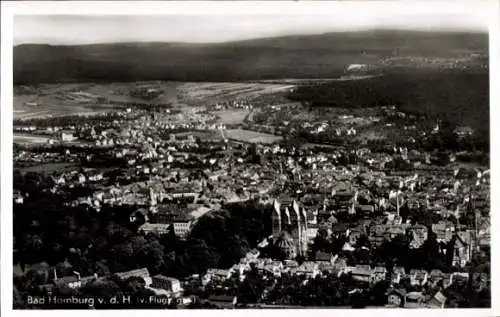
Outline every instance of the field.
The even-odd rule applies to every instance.
[[[220,122],[224,124],[241,124],[245,118],[249,113],[249,111],[243,110],[220,110],[222,111],[218,111],[212,112],[212,113],[220,118]]]
[[[28,167],[24,167],[16,168],[22,172],[35,172],[40,173],[42,172],[49,173],[57,171],[62,171],[68,169],[73,168],[77,165],[70,163],[50,163],[46,164],[41,164]]]
[[[220,83],[186,83],[179,86],[179,90],[181,97],[186,103],[210,100],[211,102],[224,101],[238,99],[251,99],[256,98],[264,94],[271,94],[284,91],[287,91],[295,85],[287,84],[252,83],[239,83],[224,82]]]
[[[125,107],[109,104],[115,102],[150,104],[170,104],[175,107],[187,110],[192,106],[204,106],[219,101],[237,100],[258,98],[267,95],[286,92],[293,86],[286,84],[232,83],[192,83],[156,82],[124,83],[45,84],[36,86],[17,86],[14,92],[14,119],[25,119],[52,116],[57,116],[109,111],[113,111]],[[222,122],[226,124],[237,124],[242,122],[248,112],[243,110],[225,110],[214,113],[220,116]],[[152,97],[139,97],[133,92],[148,89],[158,90],[158,94]]]
[[[49,139],[48,137],[38,136],[32,135],[14,134],[13,137],[13,141],[14,143],[23,144],[34,144],[32,143],[38,144],[43,143],[47,143]]]
[[[227,138],[232,140],[250,143],[261,143],[270,144],[278,142],[282,140],[282,137],[269,134],[252,131],[245,130],[241,129],[227,129],[224,133]]]

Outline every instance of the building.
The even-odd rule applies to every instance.
[[[59,134],[60,140],[63,142],[70,142],[75,140],[78,139],[74,134],[74,132],[72,131],[61,131]]]
[[[446,300],[446,298],[439,290],[427,303],[430,308],[444,308]]]
[[[404,289],[400,288],[394,289],[396,288],[390,288],[386,293],[387,298],[388,296],[387,303],[388,301],[388,306],[393,307],[404,307],[407,293]]]
[[[369,265],[356,265],[351,271],[352,277],[353,279],[361,282],[365,282],[370,283],[372,279],[372,274],[371,269]]]
[[[332,255],[334,254],[318,251],[317,251],[315,255],[315,261],[318,262],[325,262],[333,264],[337,258],[337,256]]]
[[[288,232],[291,238],[294,240],[298,255],[306,254],[308,245],[307,230],[307,214],[304,208],[295,200],[286,199],[288,200],[274,200],[273,206],[272,223],[272,236],[280,236],[282,231]]]
[[[152,282],[151,287],[161,289],[163,289],[174,294],[178,294],[182,292],[182,288],[179,280],[175,278],[163,276],[164,275],[157,275],[152,278]]]
[[[359,238],[365,234],[365,232],[363,229],[359,228],[354,228],[349,231],[348,242],[352,245],[356,245],[357,242]]]
[[[144,234],[152,233],[156,234],[161,235],[169,233],[169,232],[173,226],[170,224],[165,224],[153,223],[155,224],[150,223],[146,223],[139,227],[139,232],[143,233]]]
[[[217,282],[221,282],[229,278],[231,274],[231,270],[215,269],[208,269],[206,273],[202,278],[202,285],[204,286],[208,284],[208,283],[212,281]]]
[[[405,276],[405,271],[404,267],[399,267],[395,266],[397,267],[393,267],[391,275],[391,283],[394,284],[399,284],[401,280],[401,278]]]
[[[411,227],[408,230],[411,235],[410,249],[411,248],[416,249],[421,247],[428,237],[428,232],[427,228],[423,225],[415,225]]]
[[[463,267],[471,260],[472,254],[472,246],[469,238],[469,243],[466,242],[466,236],[457,234],[453,247],[453,256],[452,265],[458,267]]]
[[[117,273],[115,274],[123,280],[127,280],[129,278],[133,277],[137,277],[141,278],[145,281],[146,285],[150,285],[152,281],[150,275],[150,274],[147,268],[140,268],[142,269],[137,269],[129,271]]]
[[[413,270],[411,271],[410,272],[410,281],[411,285],[418,286],[423,286],[426,282],[427,284],[428,276],[428,272],[424,270]]]
[[[297,256],[297,247],[296,242],[287,231],[282,231],[275,241],[274,245],[285,257],[285,259],[292,260],[296,258]]]
[[[85,277],[81,277],[79,272],[73,272],[73,274],[69,276],[58,278],[56,273],[54,269],[54,277],[53,282],[54,286],[59,286],[64,285],[70,288],[75,289],[79,288],[83,286],[92,281],[97,280],[98,277],[97,274]]]
[[[376,283],[385,280],[387,276],[387,270],[385,267],[381,266],[376,266],[372,271],[371,279],[372,283]]]

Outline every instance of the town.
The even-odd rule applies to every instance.
[[[131,294],[135,307],[194,308],[381,307],[432,308],[457,307],[486,307],[490,305],[490,191],[488,157],[472,140],[476,132],[470,126],[453,126],[444,119],[429,119],[391,104],[357,109],[310,109],[309,105],[276,96],[276,92],[249,97],[229,98],[195,106],[163,104],[146,101],[159,90],[148,83],[133,91],[145,101],[112,103],[95,94],[80,92],[68,94],[75,103],[113,104],[113,109],[83,114],[15,119],[14,124],[14,304],[25,308],[25,296],[80,296],[109,298]],[[279,89],[281,94],[295,92],[289,85]]]

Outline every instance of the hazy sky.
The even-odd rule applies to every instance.
[[[62,44],[81,44],[115,42],[157,41],[166,42],[218,42],[297,34],[313,34],[347,30],[363,30],[377,28],[390,28],[428,30],[456,30],[487,31],[487,21],[479,15],[431,15],[413,14],[382,15],[351,14],[347,12],[338,12],[337,14],[313,15],[222,15],[218,16],[208,15],[203,16],[195,15],[132,16],[44,15],[19,15],[14,17],[14,44],[35,43]]]

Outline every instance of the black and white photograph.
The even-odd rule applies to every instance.
[[[490,16],[488,2],[468,5],[468,11],[452,6],[423,9],[415,2],[390,6],[381,2],[277,3],[273,6],[220,3],[195,9],[184,3],[181,10],[148,10],[131,0],[126,11],[94,4],[95,11],[73,9],[70,2],[63,11],[28,11],[11,15],[11,62],[2,60],[2,83],[10,75],[12,94],[2,108],[2,148],[2,247],[2,272],[2,285],[2,296],[12,296],[12,302],[1,300],[10,310],[191,309],[382,309],[387,310],[468,308],[492,310],[492,260],[490,172]]]

